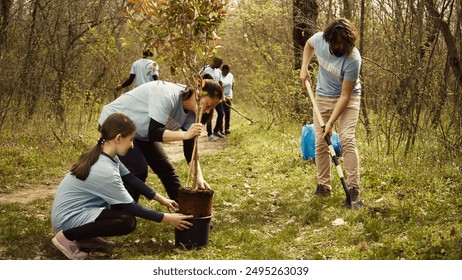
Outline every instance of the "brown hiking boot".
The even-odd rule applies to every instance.
[[[332,194],[332,188],[329,186],[324,185],[320,184],[318,184],[316,190],[315,194],[321,196],[331,196]]]
[[[357,187],[351,187],[350,189],[349,187],[349,192],[351,201],[352,203],[355,202],[359,201],[360,193],[360,189]]]

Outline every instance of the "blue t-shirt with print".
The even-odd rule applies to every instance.
[[[342,87],[343,80],[351,81],[355,81],[356,83],[353,90],[353,94],[361,94],[361,86],[359,76],[361,64],[361,57],[357,48],[354,48],[351,54],[340,57],[331,54],[329,50],[329,44],[323,39],[323,32],[318,32],[311,37],[309,41],[314,48],[319,65],[319,70],[316,89],[317,94],[332,97],[336,97],[340,96]]]
[[[222,81],[222,71],[218,68],[213,68],[209,66],[207,66],[201,71],[201,75],[203,76],[206,74],[208,74],[212,76],[214,80],[218,82]]]
[[[160,76],[159,75],[159,67],[157,63],[150,59],[145,58],[141,58],[133,63],[131,69],[130,74],[134,74],[136,78],[135,83],[135,87],[137,87],[145,83],[152,81],[154,81],[153,76],[154,75]]]

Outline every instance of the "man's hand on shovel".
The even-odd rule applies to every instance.
[[[328,121],[323,128],[323,134],[322,136],[324,140],[327,137],[332,137],[333,131],[333,123],[330,121]]]

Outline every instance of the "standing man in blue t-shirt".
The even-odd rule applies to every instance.
[[[133,63],[131,68],[130,75],[125,82],[121,84],[116,86],[116,91],[131,85],[135,80],[135,88],[142,84],[159,79],[159,68],[158,64],[154,61],[148,58],[149,57],[153,56],[153,54],[149,48],[143,50],[143,57],[137,60]]]
[[[347,181],[352,202],[358,201],[360,193],[360,170],[359,157],[355,139],[356,127],[359,115],[361,87],[359,76],[361,63],[361,55],[355,46],[358,36],[356,29],[348,19],[340,18],[329,24],[323,32],[318,32],[308,39],[304,49],[300,78],[304,87],[306,80],[310,81],[308,65],[315,54],[319,64],[319,70],[316,88],[316,102],[325,124],[325,131],[321,128],[318,120],[314,114],[314,125],[316,137],[315,154],[316,160],[318,185],[315,194],[325,196],[331,195],[331,167],[327,144],[324,140],[325,135],[332,135],[334,125],[338,120],[338,126]]]
[[[223,106],[224,108],[224,120],[225,134],[230,134],[230,124],[232,103],[234,87],[235,79],[234,81],[234,76],[230,71],[230,66],[226,64],[222,66],[222,77],[223,87],[225,98]]]

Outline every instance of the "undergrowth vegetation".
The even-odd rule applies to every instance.
[[[174,230],[169,226],[139,219],[136,231],[126,236],[111,238],[119,245],[109,251],[91,252],[90,259],[358,259],[462,259],[462,223],[460,218],[462,182],[460,166],[456,159],[439,152],[429,135],[421,135],[423,140],[417,144],[413,152],[405,157],[399,152],[387,155],[380,134],[367,138],[361,124],[358,130],[358,143],[361,159],[362,187],[365,206],[356,212],[343,207],[345,196],[334,169],[334,196],[323,199],[314,195],[316,180],[316,169],[313,161],[302,161],[300,151],[301,126],[279,123],[270,124],[262,120],[260,111],[247,108],[242,104],[236,104],[236,108],[254,120],[253,124],[233,113],[232,133],[226,140],[226,148],[200,157],[205,177],[215,191],[212,224],[208,246],[199,250],[187,250],[174,247]],[[19,129],[9,134],[2,132],[0,169],[2,173],[0,195],[5,196],[20,189],[22,184],[31,183],[37,187],[46,180],[57,184],[84,148],[92,145],[97,137],[95,128],[91,125],[84,128],[78,136],[60,140],[50,132],[51,127]],[[38,199],[26,205],[12,201],[0,204],[0,259],[62,259],[63,255],[51,245],[52,232],[49,216],[53,199],[52,195],[45,199]],[[155,175],[149,174],[148,184],[164,195],[165,191]],[[187,178],[187,168],[184,160],[174,163],[183,181]],[[142,199],[141,204],[164,211],[158,204]],[[340,218],[343,223],[333,223]]]
[[[365,207],[357,211],[344,208],[345,195],[333,168],[334,196],[327,198],[315,197],[316,171],[314,162],[301,160],[300,139],[302,124],[311,122],[311,105],[300,85],[298,67],[294,67],[292,10],[287,8],[291,1],[241,1],[222,25],[220,56],[236,78],[233,106],[252,119],[253,124],[232,110],[231,134],[226,139],[226,148],[200,157],[205,178],[215,191],[209,246],[200,250],[186,250],[174,247],[174,230],[169,226],[139,219],[136,231],[130,235],[112,238],[119,245],[108,252],[91,252],[90,259],[414,259],[462,259],[462,238],[461,111],[462,100],[457,75],[453,75],[444,36],[425,36],[430,26],[457,27],[454,18],[445,25],[446,15],[436,16],[438,24],[399,20],[403,15],[402,9],[383,9],[373,3],[367,6],[364,38],[362,72],[363,100],[357,138],[361,161],[361,188]],[[79,16],[100,2],[72,1],[73,5],[63,5],[57,0],[46,9],[59,8],[54,16],[35,16],[35,12],[17,12],[11,34],[23,34],[23,22],[34,28],[36,18],[42,26],[62,26],[59,36],[48,38],[48,33],[10,38],[12,48],[3,48],[0,83],[0,208],[0,259],[62,259],[63,255],[51,245],[50,213],[53,195],[32,197],[28,203],[20,203],[9,197],[57,185],[83,150],[95,144],[98,138],[97,119],[103,105],[117,97],[114,86],[124,78],[142,46],[132,26],[117,16],[119,3],[107,1],[102,17],[118,19],[112,23],[90,18],[88,22],[107,22],[101,27],[88,29],[86,35],[66,48],[61,47],[62,38],[81,33],[60,23],[62,15],[75,14],[72,25],[86,30]],[[323,1],[318,20],[309,23],[316,32],[330,20],[331,1]],[[160,64],[160,79],[179,82],[163,57],[155,57]],[[415,19],[434,18],[419,7],[407,9],[406,16]],[[165,191],[156,176],[150,172],[147,183],[165,196]],[[188,177],[186,162],[182,160],[175,163],[182,181]],[[141,204],[164,211],[157,203],[141,199]],[[314,87],[318,67],[313,63],[310,67]],[[28,47],[35,37],[43,38],[35,48]],[[38,2],[32,1],[29,8],[36,8]],[[424,43],[423,38],[438,40]],[[432,8],[432,1],[426,1],[426,6]]]

